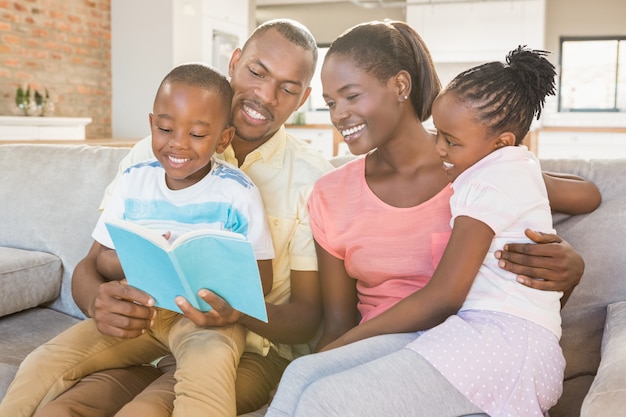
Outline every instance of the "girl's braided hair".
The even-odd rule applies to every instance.
[[[555,68],[545,57],[548,51],[528,49],[524,46],[520,46],[507,54],[506,62],[491,62],[466,70],[454,78],[446,88],[446,92],[452,92],[460,99],[471,103],[477,118],[488,126],[491,134],[496,134],[508,131],[516,135],[516,146],[522,141],[529,130],[534,117],[539,118],[547,96],[555,94]]]

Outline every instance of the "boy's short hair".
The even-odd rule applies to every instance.
[[[172,69],[163,79],[157,91],[157,97],[163,85],[167,83],[180,83],[192,86],[196,86],[212,92],[216,92],[222,99],[223,106],[228,116],[227,120],[230,120],[230,114],[233,96],[233,92],[229,80],[217,69],[207,64],[206,63],[187,63],[179,65]]]

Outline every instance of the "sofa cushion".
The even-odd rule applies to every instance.
[[[4,397],[7,387],[12,380],[19,365],[30,352],[66,329],[80,321],[79,319],[70,316],[47,308],[33,308],[0,318],[0,400]]]
[[[4,247],[0,247],[0,316],[1,316],[38,306],[54,299],[59,295],[62,277],[62,264],[59,258],[49,253]]]
[[[607,316],[605,330],[603,335],[601,359],[597,374],[583,404],[581,415],[589,417],[612,416],[621,415],[626,408],[626,301],[610,304],[607,309]]]
[[[586,394],[589,390],[594,378],[592,375],[581,375],[583,376],[574,377],[564,381],[563,389],[563,393],[557,404],[549,410],[549,417],[579,417],[580,415],[581,404],[582,404]]]

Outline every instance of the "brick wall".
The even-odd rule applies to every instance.
[[[110,0],[0,0],[0,114],[10,115],[14,113],[17,86],[28,84],[41,91],[46,87],[54,104],[54,115],[62,117],[90,117],[94,120],[86,128],[86,138],[98,138],[111,137],[111,27]]]

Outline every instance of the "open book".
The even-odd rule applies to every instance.
[[[252,245],[242,234],[218,230],[196,230],[182,234],[170,245],[164,237],[155,231],[125,220],[113,219],[105,223],[108,230],[127,280],[129,284],[150,294],[156,300],[156,306],[175,311],[181,312],[174,300],[176,296],[184,296],[197,310],[208,311],[212,308],[197,295],[198,290],[205,288],[215,293],[227,301],[233,308],[267,323],[267,315],[260,276]]]

